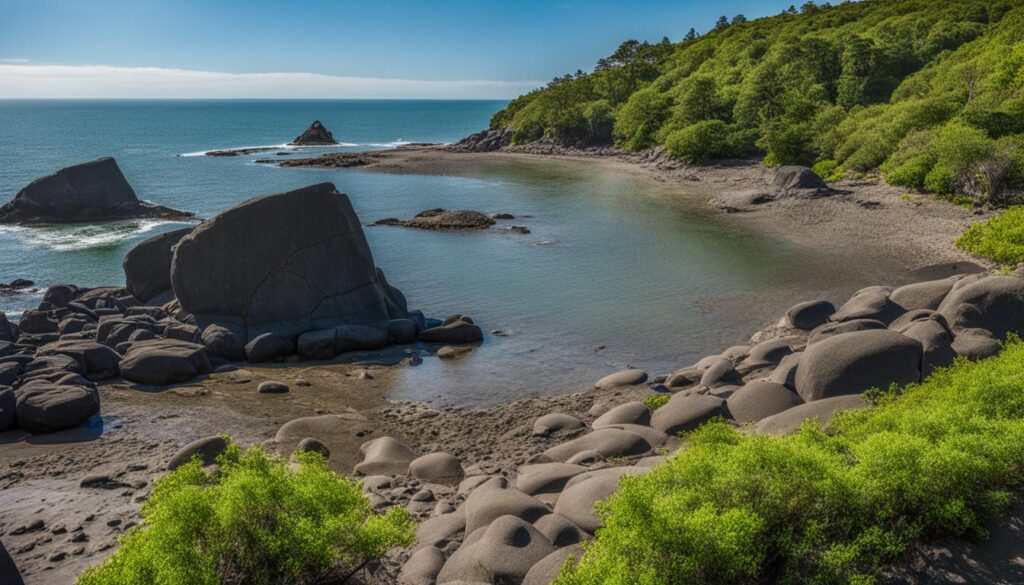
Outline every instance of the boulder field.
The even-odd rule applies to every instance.
[[[146,202],[140,201],[113,158],[107,157],[61,169],[52,174],[38,178],[18,192],[12,200],[0,208],[0,224],[30,224],[75,223],[145,218],[158,218],[176,220],[187,220],[193,218],[193,214]]]
[[[390,345],[424,342],[445,345],[482,342],[482,331],[467,315],[454,315],[444,320],[428,319],[420,311],[409,311],[404,294],[389,284],[375,263],[350,200],[327,182],[288,192],[249,200],[197,226],[158,235],[139,244],[124,259],[126,287],[85,288],[72,285],[50,286],[37,309],[26,311],[15,326],[0,312],[0,432],[17,426],[30,432],[51,432],[78,426],[100,412],[98,382],[119,378],[142,386],[159,387],[185,382],[210,373],[215,366],[238,361],[263,362],[291,359],[329,359],[346,352],[382,349]]]
[[[800,303],[754,338],[759,342],[733,347],[664,376],[649,379],[644,370],[617,371],[598,380],[593,391],[636,397],[625,389],[645,387],[668,396],[667,402],[655,409],[635,399],[620,403],[600,401],[583,417],[551,411],[528,424],[529,448],[495,466],[489,457],[467,462],[443,451],[419,453],[393,437],[378,437],[362,445],[362,460],[353,466],[353,474],[363,479],[363,490],[376,510],[402,505],[420,520],[415,545],[390,559],[398,583],[428,585],[471,583],[538,585],[551,583],[567,559],[580,556],[580,545],[593,537],[601,522],[594,505],[616,492],[622,476],[643,474],[687,445],[678,435],[714,418],[722,418],[751,433],[784,434],[795,431],[808,419],[826,426],[835,412],[872,406],[864,391],[916,382],[956,358],[978,359],[999,351],[998,341],[1009,334],[1024,334],[1024,277],[979,273],[892,287],[865,287],[839,307],[824,299]],[[320,426],[305,425],[329,436],[337,434],[321,425],[347,425],[313,416]],[[298,448],[294,439],[282,450],[285,455]]]

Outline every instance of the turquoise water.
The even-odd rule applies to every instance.
[[[737,342],[813,291],[830,292],[829,279],[839,268],[820,265],[816,253],[747,232],[729,218],[679,194],[678,187],[660,186],[634,177],[602,173],[583,163],[514,162],[472,164],[454,176],[389,175],[357,170],[283,169],[254,163],[268,154],[226,158],[186,156],[207,150],[288,143],[314,119],[321,119],[348,151],[391,147],[404,141],[450,142],[484,127],[502,102],[293,101],[0,102],[0,200],[6,200],[34,178],[66,165],[113,155],[141,198],[210,216],[248,198],[329,180],[350,196],[364,223],[388,216],[406,217],[433,206],[513,213],[533,233],[516,235],[499,231],[453,234],[380,227],[366,229],[377,263],[416,307],[435,317],[457,312],[471,314],[484,329],[513,332],[507,337],[489,335],[482,347],[462,360],[447,363],[433,358],[402,371],[394,397],[473,405],[583,388],[608,372],[629,365],[665,372]],[[181,224],[127,222],[114,224],[51,228],[0,227],[0,281],[29,277],[41,286],[64,282],[89,285],[122,284],[121,257],[138,241]],[[0,309],[16,314],[38,302],[37,294],[0,297]]]

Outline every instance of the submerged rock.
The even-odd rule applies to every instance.
[[[307,129],[290,144],[295,145],[333,145],[338,144],[331,132],[326,129],[319,120],[315,120]]]
[[[17,193],[14,199],[0,208],[0,223],[34,224],[45,223],[72,223],[141,218],[189,219],[194,214],[140,201],[113,158],[108,157],[61,169],[54,173],[37,179]]]

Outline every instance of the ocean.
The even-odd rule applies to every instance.
[[[629,366],[665,373],[742,340],[821,284],[813,250],[799,249],[782,240],[755,234],[691,198],[679,197],[680,186],[659,185],[641,178],[599,171],[586,163],[529,161],[473,165],[457,176],[394,175],[355,169],[285,169],[254,162],[274,153],[222,158],[200,156],[208,150],[284,145],[319,118],[341,143],[340,147],[302,149],[291,157],[338,150],[385,149],[409,142],[451,142],[486,127],[490,116],[505,104],[497,101],[0,101],[0,201],[8,200],[33,179],[61,167],[113,155],[140,198],[209,217],[247,199],[327,180],[349,195],[364,224],[385,217],[407,217],[433,207],[512,213],[532,233],[523,235],[497,230],[469,233],[439,233],[388,227],[365,228],[377,263],[415,307],[436,318],[458,312],[470,314],[486,332],[501,330],[508,336],[488,335],[483,345],[467,357],[448,362],[432,358],[400,372],[392,397],[447,405],[478,406],[534,395],[585,389],[604,374]],[[0,227],[0,282],[27,277],[40,288],[66,282],[87,286],[124,284],[121,259],[139,241],[183,224],[142,221],[53,227]],[[41,293],[0,295],[0,308],[13,318],[38,303]]]

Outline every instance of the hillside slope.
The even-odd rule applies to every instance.
[[[1000,198],[1024,183],[1024,0],[866,0],[834,6],[807,4],[800,10],[751,21],[738,16],[701,37],[691,33],[680,43],[628,41],[591,71],[557,78],[546,87],[517,98],[492,118],[491,130],[502,130],[517,143],[547,140],[571,147],[611,144],[634,152],[662,145],[676,158],[696,163],[725,158],[764,155],[766,165],[805,163],[830,176],[879,168],[891,184],[943,193],[963,193],[979,200]]]

